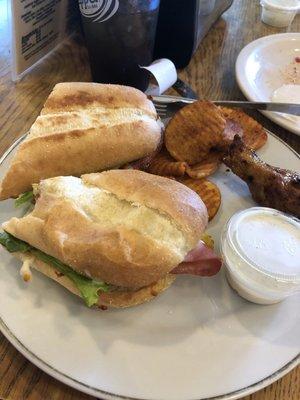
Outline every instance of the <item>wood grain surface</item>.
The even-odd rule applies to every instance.
[[[28,130],[35,119],[54,84],[61,81],[87,81],[91,79],[86,50],[82,38],[78,35],[69,40],[58,50],[17,83],[11,82],[9,43],[9,30],[5,12],[0,12],[0,155],[18,137]],[[260,9],[258,0],[236,0],[230,10],[217,22],[203,41],[188,67],[179,72],[179,76],[196,90],[200,97],[211,99],[229,99],[236,100],[244,98],[237,85],[234,75],[234,65],[238,53],[246,44],[259,37],[280,32],[286,32],[286,29],[272,28],[260,22]],[[48,399],[69,400],[73,399],[87,400],[92,398],[64,385],[47,375],[29,362],[0,334],[0,398],[7,400],[41,400]],[[300,400],[300,367],[298,367],[277,382],[254,394],[247,396],[242,400]],[[300,148],[300,137],[288,132],[274,124],[259,113],[254,111],[253,115],[265,126],[283,139],[299,152]],[[300,15],[298,15],[288,31],[300,32]],[[0,0],[0,10],[4,9],[6,0]]]

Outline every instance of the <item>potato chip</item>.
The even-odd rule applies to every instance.
[[[191,165],[195,164],[203,160],[209,153],[213,149],[217,148],[224,141],[223,134],[226,124],[226,120],[223,116],[219,108],[212,103],[207,101],[198,101],[186,106],[177,112],[167,125],[165,133],[165,145],[170,154],[178,161],[184,161]]]
[[[148,169],[148,172],[156,175],[165,176],[181,177],[185,174],[187,166],[186,162],[179,162],[173,159],[168,153],[165,149],[158,153],[152,161]]]
[[[221,202],[221,194],[219,188],[212,182],[205,179],[201,179],[181,178],[180,182],[184,184],[193,190],[199,195],[206,206],[208,211],[209,221],[211,221],[216,214],[220,206]]]
[[[218,152],[212,152],[202,161],[192,166],[187,165],[186,172],[186,173],[189,177],[197,179],[201,179],[209,176],[213,174],[218,168],[221,163],[222,154]]]
[[[243,140],[246,146],[256,150],[262,147],[266,143],[267,139],[267,134],[265,130],[262,125],[261,125],[254,119],[245,113],[240,109],[232,109],[225,107],[220,107],[223,114],[226,118],[234,121],[240,124],[243,130]]]

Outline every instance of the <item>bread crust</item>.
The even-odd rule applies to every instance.
[[[107,190],[113,193],[120,198],[133,202],[140,203],[164,213],[170,216],[187,236],[188,245],[190,249],[194,248],[198,242],[208,223],[207,210],[199,195],[182,184],[174,180],[159,176],[150,174],[137,170],[112,170],[97,174],[82,175],[82,180],[87,183]]]
[[[199,241],[207,223],[207,213],[206,208],[198,195],[190,189],[175,181],[134,170],[116,170],[97,174],[85,175],[82,180],[90,185],[102,187],[119,197],[138,204],[145,205],[166,215],[181,229],[185,239],[185,255],[149,236],[140,233],[121,224],[108,229],[95,221],[85,214],[69,200],[47,193],[41,192],[34,209],[30,214],[20,219],[14,218],[3,224],[3,229],[9,233],[48,254],[57,258],[79,272],[117,286],[137,289],[147,286],[161,279],[183,260],[186,253],[193,249]]]
[[[16,196],[31,189],[32,184],[46,178],[63,175],[72,175],[79,176],[86,173],[97,172],[122,165],[140,159],[153,152],[160,143],[162,132],[162,125],[157,120],[157,116],[153,105],[144,94],[136,89],[114,85],[65,83],[56,85],[45,105],[41,115],[48,114],[52,119],[47,118],[47,125],[43,124],[43,118],[39,117],[33,127],[33,136],[29,135],[19,148],[0,186],[0,200]],[[100,105],[105,108],[112,107],[116,108],[123,107],[137,114],[136,119],[129,120],[124,117],[124,123],[120,118],[111,125],[107,124],[102,125],[96,122],[101,118],[103,110],[98,114],[95,110],[90,114],[91,110]],[[81,114],[76,116],[79,124],[76,129],[73,122],[68,126],[68,120],[73,121],[75,116],[67,111],[80,110]],[[91,123],[86,127],[85,122],[86,116],[90,116]]]
[[[121,308],[125,308],[142,304],[151,300],[168,288],[169,288],[176,278],[176,275],[168,274],[157,282],[137,290],[120,290],[109,292],[98,292],[99,298],[97,306],[101,308],[106,307]],[[32,267],[35,269],[58,283],[77,296],[82,297],[80,293],[71,280],[52,267],[31,255],[17,253],[13,253],[17,258],[23,261],[28,257],[33,258]]]
[[[58,113],[64,111],[75,111],[85,109],[91,109],[100,107],[113,108],[137,108],[157,119],[157,114],[153,104],[144,93],[137,89],[131,87],[120,85],[83,82],[65,82],[54,85],[55,87],[46,101],[44,107],[41,112],[41,115],[46,114]]]
[[[77,176],[82,174],[99,171],[124,164],[141,158],[155,150],[159,143],[161,136],[161,127],[153,120],[151,121],[138,121],[127,124],[121,124],[117,126],[83,130],[75,130],[59,134],[55,134],[48,136],[36,137],[21,144],[17,153],[11,164],[9,169],[1,184],[0,195],[0,200],[12,197],[16,197],[21,193],[31,190],[31,185],[38,182],[42,179],[64,175],[73,175]]]

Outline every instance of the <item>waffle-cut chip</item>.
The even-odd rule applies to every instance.
[[[218,168],[221,163],[222,154],[218,152],[212,152],[202,161],[192,166],[187,166],[186,170],[186,174],[190,177],[196,179],[200,179],[205,178],[213,174]]]
[[[208,211],[209,221],[211,221],[216,214],[220,206],[221,202],[221,194],[219,188],[212,182],[205,179],[193,179],[184,177],[180,179],[180,182],[184,184],[193,190],[199,195],[206,206]]]
[[[198,101],[184,107],[175,114],[166,127],[165,136],[165,145],[170,154],[178,161],[184,161],[191,165],[198,163],[206,157],[212,149],[218,148],[224,141],[223,133],[226,125],[226,119],[224,118],[220,109],[212,103],[207,101]]]
[[[262,147],[267,141],[267,134],[265,130],[262,125],[261,125],[254,119],[245,113],[240,109],[233,109],[225,107],[220,107],[222,112],[225,117],[236,122],[240,124],[240,125],[243,130],[243,140],[246,146],[256,150]]]
[[[184,162],[174,160],[167,152],[164,148],[159,154],[158,153],[152,161],[148,169],[148,172],[157,175],[169,177],[170,176],[176,177],[180,177],[184,176],[185,172],[186,172],[187,164]]]

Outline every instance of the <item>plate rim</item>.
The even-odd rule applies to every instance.
[[[280,33],[271,35],[267,35],[259,38],[249,43],[241,49],[237,57],[235,65],[235,76],[239,87],[243,94],[248,100],[253,101],[261,101],[262,99],[254,95],[250,94],[248,89],[249,85],[246,84],[247,80],[243,79],[245,76],[244,70],[245,60],[250,54],[254,48],[261,43],[266,42],[275,42],[282,38],[290,39],[297,38],[300,40],[300,32],[288,32],[286,33]],[[292,122],[283,120],[281,116],[276,113],[268,111],[259,111],[269,119],[274,122],[280,126],[297,135],[300,136],[300,128],[295,127]]]
[[[11,344],[27,359],[44,372],[59,381],[79,391],[93,396],[97,398],[100,397],[107,400],[144,400],[143,398],[126,396],[105,391],[86,384],[79,381],[58,370],[41,359],[25,346],[10,330],[1,317],[0,318],[0,329],[2,333]],[[268,386],[284,376],[300,364],[300,352],[299,354],[279,369],[270,375],[244,388],[221,395],[205,398],[199,398],[196,400],[234,400],[254,393]]]
[[[97,397],[101,396],[103,399],[112,400],[146,400],[138,397],[130,397],[109,392],[93,387],[77,380],[60,371],[43,360],[36,355],[21,342],[12,332],[0,315],[0,331],[13,346],[27,359],[44,372],[59,381],[81,392]],[[199,398],[196,400],[233,400],[238,399],[243,396],[249,395],[273,383],[288,373],[300,364],[300,351],[295,357],[279,369],[261,380],[243,388],[221,395],[205,398]],[[9,155],[26,137],[28,132],[19,137],[3,154],[0,159],[0,166]],[[266,129],[266,133],[272,136],[279,141],[291,151],[300,159],[300,154],[282,139],[270,131]],[[162,96],[171,99],[173,98],[182,99],[181,97],[173,96]]]

